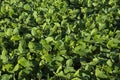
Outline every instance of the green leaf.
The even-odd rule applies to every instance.
[[[11,4],[19,2],[19,0],[10,0]]]
[[[111,73],[112,74],[113,73],[113,69],[109,66],[105,65],[104,68],[104,69],[107,73]]]
[[[35,36],[37,35],[37,28],[35,26],[33,29],[32,27],[31,33],[34,37]]]
[[[91,35],[93,35],[97,34],[98,30],[95,28],[91,31]]]
[[[11,23],[11,25],[15,28],[19,25],[16,23]]]
[[[1,80],[10,80],[12,77],[12,75],[4,74],[3,73],[2,78]]]
[[[69,67],[71,67],[73,64],[73,60],[72,59],[68,59],[66,62],[66,66]]]
[[[19,44],[18,49],[20,53],[24,53],[23,52],[26,46],[26,44],[25,40],[21,40],[20,42],[19,40]]]
[[[52,41],[54,41],[53,37],[48,37],[45,39],[47,42],[48,43]]]
[[[48,44],[46,40],[41,40],[41,42],[40,42],[44,48],[48,51],[51,50],[51,46]]]
[[[18,64],[22,65],[24,67],[30,67],[34,65],[25,58],[26,57],[22,57],[18,60]]]
[[[56,73],[60,73],[58,72],[62,71],[62,66],[59,66],[56,72]]]
[[[0,37],[2,37],[6,34],[4,32],[0,32]]]
[[[11,72],[13,67],[13,65],[11,64],[5,64],[4,66],[3,64],[2,70],[5,71]]]
[[[0,55],[0,59],[2,59],[3,63],[7,63],[8,62],[8,58],[7,53],[8,53],[6,49],[4,48],[2,51],[2,55]]]
[[[30,4],[25,4],[24,7],[25,10],[30,10],[31,9]]]
[[[33,14],[34,18],[37,18],[38,15],[36,10],[35,12],[34,10]]]
[[[13,9],[11,7],[9,10],[9,15],[12,19],[13,14],[15,13]]]
[[[18,35],[19,33],[19,28],[16,27],[13,31],[13,34]]]
[[[93,6],[97,6],[99,4],[95,2],[94,1]]]
[[[57,76],[63,77],[67,77],[66,76],[63,71],[59,71],[61,72],[57,73]]]
[[[42,59],[46,60],[47,62],[51,62],[52,60],[52,55],[51,55],[47,53],[45,53],[42,57]]]
[[[13,30],[14,29],[8,28],[6,32],[7,37],[8,36],[11,36],[13,34]]]
[[[16,64],[13,70],[13,72],[17,71],[19,68],[19,64]]]
[[[96,68],[95,73],[96,77],[103,78],[107,78],[107,75],[102,71],[98,69],[100,68]]]
[[[30,50],[35,48],[35,47],[34,43],[30,41],[28,44],[28,46]]]
[[[107,46],[109,48],[117,48],[118,46],[119,40],[117,39],[112,39],[108,41]]]
[[[59,50],[61,51],[57,54],[64,55],[66,52],[66,50]]]
[[[15,35],[11,37],[12,42],[13,41],[17,41],[21,39],[20,35]]]
[[[80,77],[80,69],[79,69],[74,73],[74,77]]]
[[[99,30],[101,30],[105,28],[106,26],[106,24],[104,23],[100,23],[99,21]]]
[[[60,62],[64,60],[65,59],[61,56],[56,56],[55,59],[56,61],[60,61]]]
[[[75,71],[73,67],[66,67],[64,70],[65,73],[72,73],[73,72],[74,74]]]
[[[73,80],[82,80],[82,79],[75,77],[77,78],[70,79]]]
[[[5,13],[5,6],[1,6],[1,12],[4,13]]]
[[[90,62],[91,65],[97,65],[95,64],[99,63],[100,60],[97,58],[93,58],[93,61]]]
[[[112,67],[113,65],[112,61],[109,59],[110,60],[106,60],[108,61],[106,62],[108,66]]]
[[[119,66],[115,66],[115,68],[112,72],[112,69],[111,72],[115,73],[119,73]]]
[[[120,10],[118,10],[118,14],[120,14]]]

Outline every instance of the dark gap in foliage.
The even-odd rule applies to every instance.
[[[99,54],[100,52],[100,46],[96,46],[98,47],[91,53],[93,54],[96,55],[94,54]]]
[[[10,49],[12,49],[18,46],[18,43],[16,43],[14,44],[10,39],[10,37],[5,38],[7,37],[3,37],[3,41],[4,41],[5,48],[9,50]],[[8,42],[9,42],[9,43],[8,44]]]
[[[47,75],[49,75],[51,77],[55,76],[54,75],[54,73],[50,70],[49,65],[45,64],[44,67],[41,68],[42,74],[42,76],[43,74],[42,79],[47,79]]]
[[[80,69],[81,65],[80,61],[80,57],[78,56],[74,59],[73,60],[73,64],[74,62],[73,66],[75,70],[76,70]]]
[[[117,18],[116,23],[114,26],[115,26],[117,30],[120,30],[120,19],[118,19]]]
[[[18,54],[17,56],[15,52],[14,55],[12,58],[9,58],[9,63],[13,64],[15,66],[17,64]],[[9,55],[10,57],[10,52],[8,53]]]
[[[88,55],[83,58],[85,58],[87,63],[91,62],[93,60],[93,56],[90,56]]]
[[[22,36],[26,34],[27,33],[31,33],[29,29],[27,28],[21,27],[19,31],[19,34]]]

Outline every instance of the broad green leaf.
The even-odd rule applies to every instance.
[[[41,42],[40,42],[44,48],[48,51],[51,50],[51,46],[45,41],[47,40],[41,40]]]
[[[2,37],[6,34],[4,32],[0,32],[0,37]]]
[[[1,58],[3,63],[7,63],[8,62],[8,58],[7,53],[8,53],[6,49],[5,48],[2,50],[2,54],[0,55],[0,59]]]
[[[33,29],[32,27],[31,33],[34,37],[35,36],[37,35],[37,28],[35,26]]]
[[[19,25],[16,23],[11,23],[11,25],[15,28]]]
[[[110,31],[109,34],[110,36],[114,36],[114,32]]]
[[[82,79],[75,77],[77,78],[70,79],[73,80],[82,80]]]
[[[112,71],[111,69],[111,72],[115,73],[119,73],[119,66],[115,66],[114,70]]]
[[[104,23],[100,23],[99,21],[99,30],[101,30],[105,28],[106,26],[106,24]]]
[[[9,15],[12,19],[13,14],[15,13],[13,9],[11,7],[9,10]]]
[[[72,73],[70,72],[75,72],[74,68],[72,67],[66,67],[64,70],[65,73],[70,73],[68,72]]]
[[[28,45],[29,49],[34,49],[35,47],[34,43],[33,42],[29,42]]]
[[[98,30],[94,28],[91,32],[91,35],[93,35],[97,34]]]
[[[56,56],[55,59],[56,61],[60,61],[60,62],[64,60],[65,59],[61,56]]]
[[[36,10],[35,12],[34,10],[33,15],[36,19],[38,15]]]
[[[54,41],[53,37],[48,37],[45,39],[47,42],[48,43],[52,41]]]
[[[25,4],[24,7],[25,10],[30,10],[31,9],[30,4]]]
[[[106,72],[109,73],[113,73],[113,70],[110,66],[106,65],[103,67]]]
[[[54,22],[55,26],[60,27],[60,24],[59,23],[55,23]]]
[[[119,40],[117,39],[112,39],[108,41],[107,46],[109,48],[117,48],[118,46]]]
[[[95,35],[94,38],[95,41],[99,43],[101,43],[105,40],[102,38],[101,37],[100,39],[101,35]]]
[[[57,73],[57,76],[63,77],[67,77],[66,76],[63,71],[59,71],[61,72]]]
[[[4,66],[3,64],[2,70],[5,71],[11,72],[13,67],[13,65],[11,64],[5,64]]]
[[[13,34],[18,35],[19,33],[19,28],[16,27],[13,31]]]
[[[96,67],[95,72],[96,77],[103,78],[107,78],[107,75],[102,71],[98,68],[97,69]]]
[[[5,13],[5,6],[1,6],[1,12],[4,13]]]
[[[108,61],[106,62],[108,66],[112,67],[113,65],[112,61],[109,59],[110,60],[106,60]]]
[[[28,67],[30,68],[26,67],[28,68],[23,69],[23,72],[27,74],[31,74],[30,73],[32,70],[32,68]]]
[[[28,15],[28,13],[26,12],[21,12],[23,13],[19,16],[19,20],[21,20],[25,18],[25,20]]]
[[[19,0],[10,0],[11,4],[19,2]]]
[[[11,37],[12,42],[13,41],[17,41],[21,39],[20,35],[15,35]]]
[[[62,66],[59,66],[56,72],[56,73],[60,73],[58,72],[62,71]]]
[[[18,50],[20,51],[21,54],[23,52],[26,46],[26,44],[25,40],[22,40],[20,41],[19,42]]]
[[[72,59],[68,59],[66,62],[66,66],[69,67],[71,67],[73,64],[73,60]]]
[[[73,51],[73,52],[82,56],[86,55],[88,52],[88,50],[86,48],[86,43],[82,42],[84,41],[79,41],[79,45],[74,48]],[[85,49],[86,49],[86,50],[85,51]]]
[[[108,4],[111,5],[116,3],[118,1],[116,0],[112,1],[114,0],[109,0]]]
[[[18,64],[19,64],[24,67],[30,67],[34,65],[24,57],[22,57],[18,60]]]
[[[94,1],[93,6],[97,6],[99,4],[95,2]]]
[[[42,59],[46,60],[47,62],[51,62],[52,60],[52,56],[50,54],[46,53],[42,56]]]
[[[85,79],[89,79],[91,77],[86,73],[82,73],[82,75]]]
[[[66,52],[66,50],[59,50],[61,51],[57,54],[64,55]]]
[[[43,67],[46,62],[42,56],[43,60],[40,61],[39,66],[42,67]]]
[[[90,70],[91,66],[91,64],[90,66],[89,64],[85,66],[85,70],[88,71]]]
[[[80,75],[80,69],[79,69],[74,73],[74,77],[79,77]]]
[[[120,14],[120,10],[118,10],[119,15]]]
[[[13,30],[14,29],[8,28],[6,32],[7,37],[8,36],[11,36],[13,34]]]
[[[19,64],[16,64],[13,70],[13,72],[17,71],[19,68]]]
[[[12,75],[4,74],[1,76],[3,78],[0,80],[10,80],[12,77]]]
[[[55,41],[55,47],[60,50],[64,50],[65,46],[64,48],[64,42],[61,40],[57,40],[59,41]]]

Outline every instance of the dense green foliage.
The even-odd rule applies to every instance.
[[[120,29],[120,0],[0,0],[0,80],[43,80],[41,79],[48,80],[120,80]]]

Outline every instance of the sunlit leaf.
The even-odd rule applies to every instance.
[[[30,67],[34,65],[26,59],[24,58],[26,57],[23,57],[18,60],[18,64],[19,64],[24,67]]]
[[[96,68],[95,73],[96,77],[103,78],[107,78],[107,75],[102,71],[98,69],[100,68]]]

